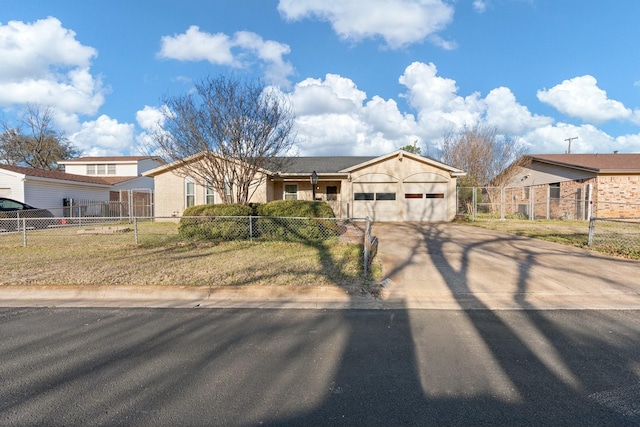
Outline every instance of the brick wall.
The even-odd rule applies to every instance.
[[[640,217],[640,176],[603,175],[598,177],[596,191],[594,191],[594,203],[597,207],[597,212],[594,212],[594,216],[601,218],[636,218]]]

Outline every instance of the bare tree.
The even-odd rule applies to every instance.
[[[178,96],[164,98],[164,125],[152,137],[163,157],[170,162],[177,162],[183,174],[188,175],[203,185],[210,185],[229,203],[247,204],[260,181],[261,169],[280,170],[282,158],[293,145],[294,139],[292,131],[294,123],[293,108],[287,97],[280,92],[257,81],[246,81],[222,76],[217,78],[207,78],[196,83],[194,92]]]
[[[12,127],[6,121],[2,123],[2,132],[0,136],[0,162],[11,165],[27,166],[39,169],[50,170],[57,169],[57,161],[77,157],[80,153],[63,134],[53,128],[53,110],[49,107],[42,107],[28,103],[19,120],[18,126]]]
[[[477,124],[472,127],[466,127],[461,131],[457,132],[451,131],[445,134],[442,149],[441,160],[445,163],[464,170],[468,173],[457,181],[461,187],[469,187],[493,185],[501,185],[492,181],[511,165],[526,153],[527,147],[514,138],[506,136],[498,136],[496,128]]]

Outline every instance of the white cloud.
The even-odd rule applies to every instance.
[[[579,118],[586,121],[592,121],[598,123],[614,119],[627,119],[632,117],[632,111],[624,106],[621,102],[614,100],[608,99],[606,92],[597,86],[597,81],[593,76],[585,75],[564,81],[548,90],[541,90],[537,92],[537,96],[540,101],[550,105],[566,115]]]
[[[78,113],[85,114],[95,114],[104,102],[105,89],[100,79],[91,75],[89,67],[92,59],[98,54],[94,48],[82,45],[75,38],[76,34],[72,31],[64,28],[58,19],[50,17],[31,23],[12,21],[5,25],[0,24],[0,91],[0,105],[8,106],[29,103],[44,105],[68,114]]]
[[[528,135],[532,145],[541,143],[544,137],[534,131],[541,128],[560,134],[553,125],[553,118],[533,114],[524,106],[518,103],[510,89],[503,87],[494,89],[483,99],[478,92],[463,96],[458,94],[458,88],[454,80],[438,76],[436,65],[416,62],[409,65],[398,80],[407,90],[400,96],[405,98],[415,114],[401,111],[396,101],[375,95],[370,98],[348,78],[329,73],[324,79],[306,79],[296,85],[291,96],[297,116],[297,130],[300,137],[299,151],[304,155],[319,154],[331,155],[366,154],[384,154],[417,140],[425,154],[433,146],[438,146],[446,132],[479,123],[496,127],[499,134],[506,134],[516,137]],[[564,138],[560,138],[554,153],[561,145]]]
[[[615,149],[616,143],[613,138],[601,130],[592,125],[588,124],[577,126],[560,122],[554,125],[549,125],[540,127],[522,135],[522,140],[530,146],[532,154],[545,154],[566,153],[568,149],[568,143],[567,139],[577,137],[571,141],[571,153],[611,153]]]
[[[163,108],[159,108],[145,105],[145,107],[141,110],[136,113],[136,120],[139,126],[143,129],[147,131],[154,131],[160,128],[164,125],[165,118],[165,114],[163,112]]]
[[[440,138],[444,132],[452,128],[459,128],[465,125],[472,125],[480,120],[485,108],[478,92],[465,97],[457,95],[458,88],[454,80],[437,76],[437,68],[433,63],[427,64],[415,62],[407,67],[403,75],[399,77],[399,82],[407,87],[408,91],[401,96],[406,98],[410,106],[416,109],[421,127],[426,131],[430,138]]]
[[[297,21],[307,18],[315,18],[330,22],[335,32],[344,40],[360,41],[364,39],[381,37],[386,42],[387,46],[393,49],[401,48],[410,44],[422,42],[430,36],[444,29],[453,19],[454,10],[452,6],[441,0],[343,0],[321,1],[295,0],[280,0],[278,6],[281,15],[286,19],[292,21]],[[454,45],[443,42],[438,36],[430,40],[446,48]]]
[[[257,34],[246,31],[238,31],[231,37],[222,33],[212,34],[202,31],[196,26],[190,26],[185,33],[172,36],[162,36],[161,41],[161,47],[157,57],[185,61],[207,61],[213,64],[241,68],[248,68],[257,60],[264,68],[265,79],[270,83],[285,87],[289,86],[288,77],[293,74],[293,67],[290,62],[285,61],[283,57],[290,53],[290,47],[285,44],[270,40],[264,40]]]
[[[137,145],[136,150],[147,155],[151,154],[156,155],[161,155],[153,139],[153,135],[157,132],[163,132],[162,126],[164,125],[165,119],[165,112],[168,111],[168,107],[164,106],[159,108],[145,105],[145,107],[136,113],[136,121],[143,131],[137,134],[135,138]]]
[[[494,126],[503,133],[511,135],[518,135],[536,128],[551,125],[554,120],[549,117],[534,115],[529,111],[527,107],[517,103],[515,96],[510,89],[502,87],[491,90],[485,99],[486,109],[486,115],[485,120],[488,125]]]
[[[308,78],[297,84],[291,98],[296,112],[297,116],[337,113],[348,113],[357,109],[361,108],[363,103],[366,98],[366,93],[358,89],[352,80],[333,74],[327,74],[325,80]]]
[[[626,153],[640,153],[640,134],[633,134],[631,135],[626,135],[620,136],[615,139],[616,143],[613,149]]]
[[[415,135],[409,137],[407,133],[415,129],[415,122],[412,115],[406,115],[400,112],[394,100],[386,101],[377,96],[365,104],[366,94],[357,88],[354,82],[349,79],[333,74],[329,74],[323,79],[307,79],[297,84],[291,96],[296,114],[297,133],[299,138],[298,151],[301,155],[345,155],[387,153],[411,142],[409,138],[415,139]]]
[[[79,130],[68,137],[76,147],[82,150],[84,155],[98,156],[119,155],[128,152],[133,148],[134,142],[134,124],[118,123],[118,121],[105,115],[101,115],[94,121],[83,122]]]
[[[474,0],[473,3],[473,8],[479,13],[484,13],[486,10],[487,6],[487,2],[483,0]]]

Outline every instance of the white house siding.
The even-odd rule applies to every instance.
[[[151,159],[133,160],[122,160],[112,159],[114,160],[98,161],[94,161],[78,162],[76,161],[65,163],[65,172],[70,174],[87,175],[87,165],[93,165],[102,164],[104,165],[111,164],[115,165],[115,174],[104,174],[98,175],[92,174],[92,176],[138,176],[147,171],[157,167],[161,164],[158,160]]]
[[[24,186],[25,190],[25,203],[41,208],[58,208],[63,207],[63,198],[72,198],[76,200],[109,201],[110,186],[104,185],[99,185],[91,186],[91,184],[56,181],[47,181],[27,179]]]
[[[0,169],[0,197],[5,197],[20,201],[21,202],[26,203],[24,199],[24,192],[22,183],[25,177],[24,175],[13,172]]]
[[[112,191],[128,190],[139,189],[148,189],[152,191],[154,190],[154,182],[153,178],[145,177],[138,177],[113,185]]]

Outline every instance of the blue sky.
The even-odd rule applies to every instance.
[[[161,97],[189,92],[196,80],[222,74],[261,78],[291,96],[297,117],[297,155],[382,155],[417,140],[424,154],[434,154],[445,133],[478,123],[496,127],[499,134],[518,138],[533,153],[565,153],[568,138],[572,138],[571,153],[640,152],[640,64],[637,53],[640,37],[640,3],[636,0],[324,0],[194,0],[170,1],[4,0],[0,12],[0,108],[4,121],[14,120],[26,103],[48,105],[55,111],[56,125],[87,155],[137,155],[160,120]]]

